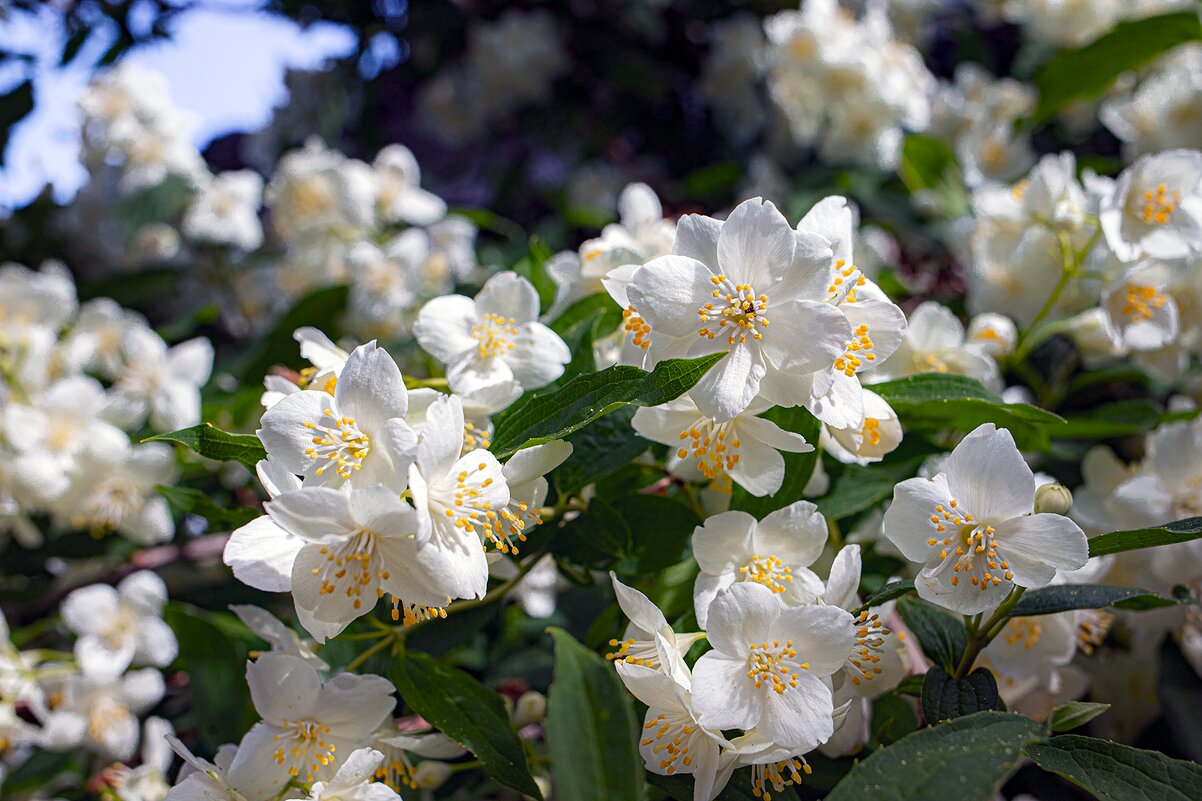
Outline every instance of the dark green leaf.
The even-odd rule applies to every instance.
[[[209,495],[197,489],[186,487],[162,485],[156,485],[155,489],[175,508],[181,512],[195,514],[205,518],[215,526],[230,529],[241,527],[262,514],[262,510],[243,507],[237,508],[226,508],[213,501]]]
[[[1052,614],[1069,610],[1110,607],[1138,611],[1176,605],[1181,602],[1175,599],[1166,598],[1142,589],[1099,585],[1056,585],[1026,591],[1018,601],[1012,612],[1014,616],[1030,616]]]
[[[856,611],[856,614],[871,607],[878,606],[914,591],[914,582],[910,580],[902,580],[889,583],[867,598]]]
[[[1076,735],[1062,735],[1043,742],[1030,743],[1023,750],[1042,769],[1058,774],[1090,792],[1101,801],[1196,801],[1202,797],[1202,766],[1195,763],[1172,759],[1158,752],[1134,748],[1107,741]]]
[[[955,155],[948,144],[936,137],[919,134],[910,134],[905,137],[899,175],[907,188],[911,193],[923,190],[931,190],[962,185],[959,165]]]
[[[561,493],[571,494],[578,492],[586,486],[618,470],[647,449],[651,444],[636,434],[630,426],[634,411],[628,407],[616,411],[596,421],[591,425],[571,435],[567,441],[573,445],[572,454],[552,474],[554,483]]]
[[[512,727],[501,696],[463,672],[419,651],[406,650],[393,663],[391,677],[399,692],[409,706],[438,729],[471,751],[481,762],[487,773],[495,780],[526,795],[542,798],[528,767],[522,742]]]
[[[726,353],[718,353],[695,359],[673,359],[662,362],[649,372],[623,365],[576,377],[559,389],[545,394],[533,394],[521,398],[497,424],[491,448],[500,459],[507,458],[517,450],[567,436],[602,416],[626,405],[655,406],[673,400],[691,388]]]
[[[915,598],[903,598],[898,602],[897,609],[907,627],[918,639],[924,653],[933,661],[943,666],[949,672],[954,670],[962,655],[967,643],[967,635],[961,621],[938,609]]]
[[[919,727],[913,704],[895,693],[888,693],[877,698],[873,702],[870,745],[877,747],[888,745],[897,741],[912,733]]]
[[[600,570],[613,569],[621,575],[632,576],[656,572],[679,562],[685,554],[689,539],[699,521],[695,513],[683,503],[664,496],[635,494],[619,497],[610,504],[595,498],[586,511],[564,526],[556,535],[551,545],[552,553],[588,567]]]
[[[925,675],[911,675],[904,678],[895,689],[895,693],[914,696],[921,696]]]
[[[550,632],[555,642],[555,673],[549,694],[546,739],[554,766],[558,797],[575,801],[640,801],[644,793],[643,763],[637,748],[638,724],[629,695],[610,664],[578,643],[565,631],[553,627]]]
[[[1072,99],[1096,97],[1106,90],[1119,75],[1142,66],[1171,48],[1185,42],[1202,39],[1202,27],[1194,10],[1121,22],[1114,29],[1080,49],[1061,51],[1037,71],[1035,80],[1040,96],[1034,116],[1036,123],[1048,120]]]
[[[180,443],[206,458],[222,461],[237,461],[253,471],[260,460],[266,458],[266,452],[257,436],[250,435],[232,434],[224,431],[207,422],[196,426],[176,431],[152,436],[142,441],[164,441]]]
[[[1057,427],[1063,425],[1064,419],[1052,413],[1026,404],[1007,404],[977,380],[963,376],[933,373],[912,376],[871,386],[873,390],[887,401],[897,413],[906,429],[971,431],[980,425],[991,422],[1010,431],[1021,449],[1047,449],[1050,434],[1058,435]]]
[[[925,728],[910,734],[891,746],[874,752],[855,766],[827,797],[825,801],[921,801],[945,798],[957,801],[989,801],[1017,768],[1022,747],[1042,736],[1042,727],[1025,716],[996,712],[980,712],[948,723]]]
[[[1055,430],[1056,437],[1066,439],[1095,439],[1126,436],[1150,431],[1161,422],[1161,410],[1153,401],[1146,399],[1132,399],[1107,404],[1083,414],[1066,417],[1067,422]]]
[[[803,490],[811,477],[818,458],[817,447],[806,453],[782,453],[785,463],[785,475],[780,489],[772,495],[761,497],[753,496],[737,485],[733,487],[730,509],[748,512],[758,518],[801,499]],[[789,408],[775,407],[760,416],[774,422],[782,428],[802,436],[812,445],[816,445],[821,428],[819,421],[804,407]]]
[[[540,313],[544,312],[554,303],[557,291],[557,286],[546,269],[546,264],[553,254],[541,238],[534,236],[530,238],[528,256],[513,266],[512,271],[524,277],[532,283],[540,298]]]
[[[999,697],[996,681],[992,673],[986,668],[978,668],[963,679],[955,679],[939,666],[935,665],[928,670],[924,677],[921,697],[923,714],[928,724],[962,717],[979,712],[997,709]]]
[[[1072,701],[1055,708],[1049,716],[1048,721],[1050,727],[1053,732],[1064,732],[1084,725],[1110,708],[1110,704],[1089,702]]]
[[[1095,537],[1089,540],[1089,553],[1091,557],[1190,541],[1202,537],[1202,516],[1177,521],[1161,526],[1135,530],[1113,532]]]
[[[341,332],[338,319],[346,307],[349,289],[345,284],[318,288],[300,298],[261,341],[259,345],[238,360],[238,364],[231,368],[247,383],[260,383],[263,377],[274,365],[281,364],[299,367],[304,365],[299,353],[299,347],[293,335],[296,329],[307,326],[317,327],[332,339],[337,339]]]
[[[849,517],[892,497],[894,486],[899,482],[915,475],[924,458],[920,457],[893,464],[883,463],[866,466],[850,465],[845,467],[824,496],[815,500],[818,509],[827,519],[840,520]]]
[[[561,337],[584,320],[597,320],[596,335],[600,337],[613,332],[622,322],[622,311],[607,293],[601,292],[583,298],[570,305],[550,326]]]

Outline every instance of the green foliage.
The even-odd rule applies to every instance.
[[[503,416],[499,416],[491,447],[499,459],[506,459],[518,450],[567,436],[602,416],[626,405],[655,406],[673,400],[691,388],[726,353],[718,353],[694,359],[673,359],[662,362],[649,372],[631,366],[617,365],[598,372],[577,376],[558,389],[544,394],[529,394],[520,398]]]
[[[906,625],[917,638],[924,653],[933,661],[943,666],[948,673],[953,672],[961,657],[967,644],[967,634],[961,622],[947,613],[915,598],[903,598],[898,602],[897,609]]]
[[[820,512],[830,520],[841,520],[852,516],[892,497],[894,486],[899,482],[915,475],[923,457],[917,457],[894,463],[884,462],[865,466],[847,465],[832,483],[830,490],[815,502]]]
[[[335,285],[316,289],[301,297],[278,321],[271,330],[258,342],[257,346],[239,357],[229,368],[242,378],[243,383],[260,384],[264,375],[275,365],[303,366],[294,336],[296,329],[307,326],[317,327],[333,340],[337,340],[343,331],[338,322],[346,307],[349,291],[347,285]]]
[[[803,490],[810,479],[819,455],[816,447],[821,426],[818,420],[806,409],[800,406],[791,408],[774,407],[761,416],[774,422],[783,429],[802,435],[815,448],[807,453],[782,453],[785,463],[785,475],[780,489],[772,495],[761,497],[753,496],[737,485],[733,488],[730,508],[747,512],[759,518],[801,499]]]
[[[1110,708],[1110,704],[1088,702],[1072,701],[1055,708],[1048,718],[1048,724],[1052,731],[1057,733],[1067,731],[1082,726],[1103,713]]]
[[[1176,605],[1181,602],[1176,599],[1164,597],[1141,589],[1098,585],[1056,585],[1026,591],[1016,604],[1012,612],[1013,616],[1037,616],[1078,609],[1095,609],[1110,607],[1132,611],[1140,611]]]
[[[1169,523],[1162,526],[1108,533],[1089,540],[1089,553],[1091,557],[1180,543],[1202,538],[1202,517],[1193,517]]]
[[[216,427],[209,423],[202,423],[192,427],[149,437],[143,441],[163,441],[179,443],[186,446],[203,457],[220,461],[236,461],[253,471],[259,461],[266,458],[266,452],[257,436],[250,435],[232,434]]]
[[[393,663],[390,676],[406,704],[437,728],[472,752],[493,779],[526,795],[542,798],[531,774],[521,740],[513,729],[501,697],[464,672],[421,652],[406,650]]]
[[[580,644],[562,629],[552,628],[550,632],[555,642],[555,673],[548,700],[547,740],[556,773],[558,796],[575,801],[640,801],[645,793],[643,764],[637,749],[638,724],[630,697],[610,664]]]
[[[856,613],[901,597],[915,590],[913,580],[901,580],[888,583],[876,592],[869,596],[856,611]]]
[[[1202,796],[1202,766],[1192,762],[1172,759],[1160,753],[1078,735],[1063,735],[1026,745],[1023,752],[1043,769],[1058,774],[1090,792],[1101,801],[1195,801]]]
[[[527,256],[513,266],[512,271],[528,279],[533,285],[539,296],[540,304],[540,314],[546,312],[554,302],[557,290],[557,286],[546,269],[546,263],[553,255],[551,250],[540,237],[535,236],[530,238]]]
[[[1048,120],[1073,99],[1097,97],[1109,87],[1119,75],[1142,66],[1173,47],[1183,43],[1202,39],[1202,25],[1195,10],[1120,22],[1114,29],[1082,48],[1060,52],[1038,70],[1034,79],[1040,95],[1034,118],[1036,123]]]
[[[171,506],[180,512],[199,515],[215,526],[230,529],[241,527],[261,515],[261,510],[242,507],[238,508],[227,508],[217,503],[206,493],[194,488],[177,486],[156,485],[155,490],[167,500]]]
[[[899,740],[918,729],[918,720],[912,703],[896,693],[887,693],[873,700],[871,734],[868,746],[877,748],[886,746]]]
[[[968,211],[968,194],[957,158],[949,145],[939,138],[922,134],[908,134],[904,139],[899,176],[910,193],[924,192],[933,193],[940,198],[944,212],[951,215]]]
[[[652,444],[636,434],[631,427],[634,409],[625,407],[609,414],[569,436],[566,440],[573,445],[572,455],[552,473],[555,485],[561,493],[572,494],[616,471],[646,450]]]
[[[600,570],[612,569],[621,575],[638,576],[662,570],[680,561],[685,554],[691,534],[700,521],[695,512],[683,503],[664,496],[635,494],[622,496],[608,502],[596,498],[591,502],[588,510],[564,526],[551,543],[551,552],[587,567]]]
[[[889,747],[876,751],[852,768],[848,775],[826,797],[826,801],[928,801],[936,798],[953,797],[958,801],[989,801],[1018,767],[1022,747],[1038,739],[1043,732],[1040,725],[1021,715],[986,711],[914,732]]]
[[[549,327],[562,337],[580,323],[587,320],[595,320],[597,324],[596,336],[604,336],[610,334],[622,323],[622,311],[607,293],[601,292],[584,297],[567,307]]]
[[[936,664],[930,668],[924,676],[921,699],[923,714],[928,724],[962,717],[979,712],[998,709],[999,704],[999,694],[996,681],[992,673],[986,668],[978,668],[962,679],[956,679]]]

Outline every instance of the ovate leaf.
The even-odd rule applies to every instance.
[[[1195,763],[1172,759],[1158,752],[1134,748],[1103,740],[1076,735],[1062,735],[1043,742],[1030,743],[1023,751],[1044,770],[1058,774],[1090,792],[1101,801],[1195,801],[1202,796],[1202,766]]]
[[[939,666],[935,665],[928,670],[924,677],[921,697],[923,714],[929,724],[962,717],[979,712],[997,709],[999,697],[998,688],[993,674],[987,668],[978,668],[962,679],[955,679]]]
[[[227,508],[217,503],[207,494],[194,488],[163,485],[156,485],[155,490],[165,497],[171,506],[182,512],[198,515],[206,519],[215,526],[230,529],[241,527],[262,514],[261,510],[243,507]]]
[[[1172,522],[1162,526],[1108,533],[1089,540],[1089,553],[1091,557],[1190,541],[1202,537],[1202,517],[1195,517]]]
[[[237,461],[253,471],[259,461],[266,458],[266,451],[257,436],[234,434],[222,430],[209,423],[203,423],[192,427],[149,437],[145,441],[167,441],[182,444],[204,457],[220,461]]]
[[[1110,86],[1119,75],[1145,64],[1171,48],[1182,43],[1202,39],[1202,26],[1195,11],[1176,13],[1121,22],[1114,29],[1082,48],[1060,52],[1036,72],[1035,80],[1040,96],[1034,116],[1036,123],[1048,120],[1072,99],[1097,97]]]
[[[940,610],[915,598],[903,598],[898,602],[897,609],[906,625],[918,639],[924,653],[935,662],[942,665],[949,673],[954,670],[962,655],[967,643],[967,635],[961,621]]]
[[[421,652],[408,650],[394,661],[391,673],[392,680],[407,704],[435,727],[471,751],[481,762],[486,772],[498,782],[534,798],[541,798],[541,794],[532,777],[521,741],[512,726],[500,695],[484,686],[466,673]]]
[[[1181,602],[1176,599],[1163,597],[1141,589],[1099,585],[1056,585],[1026,591],[1015,605],[1012,614],[1016,616],[1030,616],[1050,614],[1077,609],[1096,609],[1111,607],[1134,611],[1139,611],[1176,605]]]
[[[639,727],[630,698],[612,666],[560,629],[552,628],[550,632],[555,642],[555,670],[548,700],[547,739],[557,783],[557,797],[576,801],[640,801],[644,793],[643,763],[636,747]]]
[[[989,801],[1017,768],[1023,746],[1041,737],[1042,727],[1025,716],[996,712],[982,712],[914,732],[888,747],[874,752],[856,766],[826,797],[826,801],[926,801],[945,798],[957,801]]]
[[[598,372],[577,376],[559,389],[545,394],[532,394],[519,399],[497,424],[491,447],[499,459],[506,459],[519,449],[565,437],[604,415],[626,405],[655,406],[673,400],[691,388],[726,353],[717,353],[694,359],[673,359],[662,362],[649,372],[631,366],[617,365]]]
[[[1049,726],[1053,732],[1065,732],[1083,725],[1103,713],[1110,708],[1110,704],[1090,702],[1073,701],[1057,707],[1053,710],[1048,719]]]

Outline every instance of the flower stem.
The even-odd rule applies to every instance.
[[[1016,585],[1009,595],[1003,601],[985,623],[970,629],[970,633],[963,656],[952,677],[961,680],[969,673],[978,655],[1000,632],[1010,617],[1010,613],[1026,589]],[[973,619],[979,622],[981,615]]]
[[[394,638],[391,633],[381,637],[378,641],[354,658],[345,668],[346,672],[352,672],[363,664],[374,655],[390,645],[394,642]]]

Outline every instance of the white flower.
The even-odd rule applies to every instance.
[[[707,636],[713,648],[699,659],[693,668],[693,703],[701,724],[717,729],[757,729],[776,745],[786,749],[809,750],[830,737],[834,730],[831,676],[843,667],[854,641],[850,614],[834,606],[806,605],[783,609],[769,588],[750,582],[735,584],[717,596],[709,608]]]
[[[442,219],[446,213],[446,204],[442,199],[420,187],[420,168],[411,151],[403,145],[393,144],[380,150],[373,162],[376,180],[376,203],[381,219],[388,222],[404,222],[414,225],[430,225]]]
[[[95,372],[107,379],[114,379],[119,375],[124,361],[123,343],[128,332],[137,328],[146,328],[147,324],[142,315],[125,309],[109,298],[97,298],[83,304],[69,334],[60,342],[65,354],[65,360],[73,369],[86,372]]]
[[[648,708],[640,735],[639,748],[648,771],[660,775],[686,774],[694,776],[694,801],[708,801],[714,793],[719,763],[720,750],[725,741],[720,731],[708,729],[700,724],[694,714],[690,690],[667,674],[639,664],[618,661],[617,673],[628,690]]]
[[[962,614],[973,615],[997,606],[1015,585],[1031,588],[1044,586],[1054,579],[1057,569],[1070,570],[1082,567],[1089,557],[1084,532],[1068,518],[1050,514],[1033,514],[1036,483],[1008,431],[986,423],[967,436],[951,453],[940,472],[932,478],[912,478],[896,485],[893,501],[883,520],[884,534],[910,560],[924,565],[915,583],[920,597]]]
[[[371,342],[354,349],[340,373],[333,393],[308,389],[285,396],[264,413],[258,435],[272,460],[289,471],[304,476],[306,486],[363,486],[382,483],[398,493],[405,488],[406,475],[417,437],[404,418],[408,408],[408,395],[399,368],[388,353]]]
[[[523,542],[527,539],[524,532],[527,527],[541,524],[540,512],[547,493],[548,485],[545,475],[563,463],[572,454],[573,446],[561,440],[552,441],[518,451],[502,466],[502,475],[508,488],[510,498],[504,509],[497,512],[502,522],[485,531],[486,537],[503,553],[519,554],[517,542]]]
[[[609,644],[619,650],[605,657],[611,661],[628,663],[659,670],[671,676],[678,682],[687,682],[688,670],[683,658],[694,643],[705,637],[704,631],[677,635],[668,623],[662,611],[641,592],[622,583],[611,570],[610,576],[619,606],[629,622],[621,641],[611,640]]]
[[[220,245],[227,245],[245,251],[254,251],[263,244],[263,230],[258,214],[263,191],[263,182],[259,175],[248,169],[218,174],[203,187],[184,215],[181,226],[182,233],[191,240]]]
[[[360,748],[352,753],[328,782],[320,781],[314,782],[307,797],[308,801],[400,801],[400,796],[392,789],[385,784],[374,780],[378,768],[385,758],[385,754],[370,748]]]
[[[168,735],[166,739],[171,748],[182,758],[185,764],[181,769],[176,785],[167,794],[166,801],[247,801],[247,796],[229,783],[228,771],[235,752],[229,747],[223,746],[216,755],[216,764],[197,758],[175,735]]]
[[[447,375],[454,392],[465,392],[495,384],[515,381],[527,389],[540,387],[558,378],[572,356],[561,338],[538,320],[539,298],[533,284],[513,272],[501,272],[486,281],[474,300],[458,295],[445,296],[429,301],[419,314],[413,331],[421,347],[447,366]]]
[[[836,704],[858,696],[876,697],[896,687],[905,674],[906,667],[902,657],[903,646],[897,636],[885,627],[882,615],[888,616],[882,608],[870,608],[854,616],[852,624],[855,634],[853,649],[836,680]],[[861,605],[858,591],[862,568],[859,544],[851,544],[842,548],[835,557],[821,601],[852,612]]]
[[[138,715],[158,704],[166,691],[160,672],[152,667],[126,673],[122,676],[77,674],[70,677],[57,689],[59,701],[43,722],[42,747],[57,751],[68,750],[81,744],[107,758],[127,762],[135,753],[139,737]]]
[[[1108,245],[1121,260],[1132,261],[1144,255],[1158,259],[1182,258],[1202,247],[1202,154],[1193,150],[1172,150],[1142,157],[1124,171],[1114,183],[1112,191],[1102,199],[1100,214],[1101,225]]]
[[[695,529],[692,539],[693,552],[700,569],[694,588],[694,604],[699,625],[706,628],[710,605],[718,594],[737,582],[751,582],[763,585],[775,594],[783,608],[811,601],[823,593],[822,581],[808,568],[821,554],[828,535],[826,523],[813,504],[807,501],[799,501],[769,514],[759,521],[746,512],[730,511],[709,517]]]
[[[1046,155],[1031,171],[1026,181],[1018,186],[1023,217],[1031,221],[1057,231],[1073,231],[1083,224],[1088,205],[1085,191],[1076,179],[1076,162],[1073,153],[1067,152]]]
[[[291,151],[281,158],[265,193],[266,204],[270,209],[273,226],[283,239],[290,242],[301,240],[329,238],[347,240],[357,237],[374,223],[376,202],[376,177],[371,167],[327,148],[318,139],[311,139],[303,149]]]
[[[1135,265],[1126,274],[1107,289],[1102,299],[1107,333],[1116,349],[1128,349],[1138,351],[1153,351],[1173,343],[1179,334],[1179,312],[1175,299],[1165,291],[1174,277],[1172,268],[1165,263],[1144,261]]]
[[[47,262],[37,271],[12,263],[0,264],[0,373],[6,382],[27,390],[37,389],[46,381],[50,364],[51,351],[59,331],[74,314],[78,306],[75,287],[69,272],[58,262]]]
[[[316,389],[333,395],[337,380],[349,356],[347,352],[336,345],[320,330],[310,327],[301,327],[294,332],[293,337],[299,344],[301,356],[310,362],[311,366],[300,371],[300,384],[278,375],[269,375],[264,378],[265,390],[259,402],[266,408],[270,408],[285,396],[306,389]]]
[[[970,320],[965,340],[979,347],[995,359],[1005,356],[1013,351],[1017,341],[1017,330],[1013,321],[1003,315],[986,312],[975,316]]]
[[[637,409],[632,422],[633,429],[646,439],[671,446],[674,451],[668,462],[669,470],[687,480],[715,482],[717,487],[729,489],[731,480],[755,496],[771,495],[779,489],[784,477],[785,463],[780,451],[799,453],[812,451],[814,447],[800,435],[784,430],[770,420],[756,416],[771,407],[768,402],[757,399],[744,411],[722,424],[702,414],[689,394],[657,407]]]
[[[173,736],[173,727],[167,720],[151,716],[144,721],[140,765],[133,769],[116,769],[116,776],[113,784],[123,801],[165,801],[171,789],[166,776],[172,761],[172,749],[167,738]]]
[[[497,543],[507,541],[506,526],[510,493],[500,464],[490,452],[478,448],[463,455],[464,425],[461,405],[456,395],[437,399],[428,409],[409,478],[419,526],[419,539],[453,555],[457,570],[456,585],[463,588],[459,597],[484,596],[487,582],[487,560],[481,543],[487,539]]]
[[[176,657],[178,646],[173,630],[162,620],[162,610],[167,598],[167,588],[161,578],[151,571],[143,570],[128,575],[114,588],[104,584],[91,585],[72,591],[63,602],[61,610],[65,623],[77,636],[74,650],[77,663],[84,672],[94,675],[118,676],[134,662],[164,668]]]
[[[228,773],[230,783],[242,789],[248,798],[274,797],[290,779],[307,782],[328,781],[355,750],[370,744],[371,737],[395,707],[394,688],[385,678],[342,673],[323,682],[316,670],[302,659],[270,653],[247,665],[247,678],[254,707],[262,718],[243,738]]]
[[[131,446],[126,438],[122,438],[104,453],[82,452],[77,460],[75,476],[70,488],[55,500],[52,507],[56,517],[75,528],[89,530],[97,535],[114,531],[139,544],[148,545],[170,540],[174,532],[173,519],[166,499],[154,490],[155,485],[172,483],[177,472],[174,451],[169,444],[154,441]]]
[[[385,754],[385,759],[376,774],[384,784],[398,792],[404,788],[437,789],[437,785],[430,787],[423,786],[422,781],[438,777],[422,771],[422,765],[431,764],[446,766],[441,760],[455,759],[468,753],[461,745],[440,732],[409,733],[399,734],[395,724],[389,723],[376,733],[372,746]],[[409,754],[421,756],[425,759],[415,767]]]
[[[921,303],[911,314],[904,339],[894,354],[870,375],[873,382],[932,372],[965,375],[979,380],[991,388],[1001,389],[1001,381],[996,362],[986,354],[984,348],[965,340],[965,332],[962,323],[950,310],[933,301]]]
[[[865,389],[863,393],[863,420],[860,425],[847,428],[824,426],[820,441],[825,451],[842,462],[863,465],[879,461],[900,444],[903,434],[899,419],[888,403],[875,392]]]
[[[846,316],[825,302],[830,276],[832,252],[826,240],[816,235],[795,232],[773,205],[757,198],[740,203],[725,222],[690,214],[679,220],[673,255],[656,258],[636,272],[628,288],[629,299],[654,332],[680,337],[694,332],[697,337],[688,354],[695,356],[724,351],[725,356],[701,379],[690,393],[703,414],[723,423],[748,408],[757,394],[778,405],[795,406],[802,402],[795,388],[819,370],[826,370],[843,352],[852,335]]]
[[[271,647],[270,653],[281,653],[303,659],[319,670],[328,670],[329,666],[315,653],[313,640],[302,640],[295,632],[266,610],[254,605],[230,605],[230,610],[255,634],[266,641]]]
[[[161,337],[148,328],[133,328],[126,333],[123,343],[125,362],[114,385],[114,401],[122,416],[136,425],[148,417],[152,428],[161,431],[173,431],[199,423],[201,411],[200,389],[209,379],[213,364],[213,347],[207,339],[200,337],[184,342],[169,349]]]
[[[1153,64],[1151,74],[1143,76],[1138,86],[1130,95],[1109,96],[1103,102],[1098,113],[1099,121],[1124,143],[1124,155],[1130,161],[1141,155],[1176,148],[1196,146],[1202,139],[1202,51],[1196,45],[1183,45],[1172,49]]]

